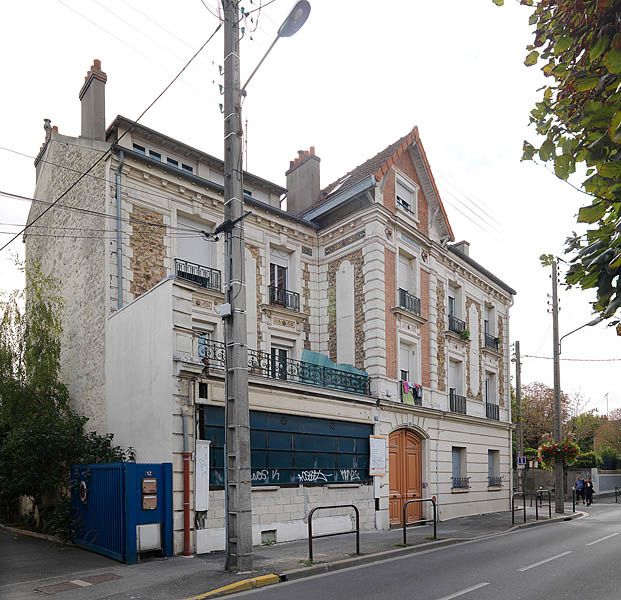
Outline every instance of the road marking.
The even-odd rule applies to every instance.
[[[88,587],[93,585],[92,583],[88,582],[78,579],[74,580],[71,580],[70,583],[80,587]]]
[[[566,551],[566,552],[559,554],[543,560],[527,566],[522,568],[518,569],[518,571],[523,572],[533,568],[549,562],[556,559],[567,555],[573,552],[571,551]]]
[[[459,591],[447,596],[437,599],[440,600],[451,600],[458,597],[486,586],[490,584],[487,582],[485,582]]]
[[[586,546],[590,546],[605,540],[609,539],[618,535],[619,535],[618,531],[617,533],[613,533],[609,535],[602,538],[598,539],[586,544]]]

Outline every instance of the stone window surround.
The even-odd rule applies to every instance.
[[[298,293],[302,290],[301,255],[301,247],[293,245],[287,242],[282,243],[282,241],[268,240],[265,246],[266,250],[266,262],[267,268],[266,275],[265,288],[264,292],[268,294],[268,288],[271,284],[269,266],[274,261],[272,255],[272,249],[289,255],[287,270],[287,290]],[[283,260],[278,260],[276,264],[281,264]]]

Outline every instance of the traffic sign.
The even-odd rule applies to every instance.
[[[524,468],[526,466],[527,460],[526,456],[518,456],[517,459],[517,463],[518,467],[521,466]]]

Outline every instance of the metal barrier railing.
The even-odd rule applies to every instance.
[[[617,503],[619,502],[619,498],[621,495],[621,488],[615,486],[615,503]]]
[[[412,499],[404,502],[402,510],[403,524],[403,544],[407,545],[407,527],[413,525],[421,523],[427,523],[429,519],[421,519],[407,523],[407,509],[409,505],[416,503],[431,502],[433,507],[433,539],[437,540],[437,507],[435,498],[421,498],[419,499]]]
[[[516,496],[521,496],[523,500],[523,506],[517,510],[523,510],[523,522],[526,523],[526,497],[524,491],[514,491],[512,495],[512,501],[511,499],[512,507],[512,525],[515,524],[515,500]]]
[[[308,532],[309,554],[309,560],[313,561],[313,549],[312,540],[315,539],[327,537],[331,537],[355,533],[356,535],[356,554],[360,554],[360,523],[359,510],[354,504],[346,504],[342,505],[319,506],[310,510],[308,517]],[[318,510],[336,509],[337,508],[353,508],[355,512],[356,522],[355,530],[333,533],[317,535],[313,536],[312,531],[312,518],[314,513]]]
[[[576,491],[575,487],[576,486],[572,487],[572,512],[575,513],[576,511]]]
[[[543,495],[547,493],[549,513],[549,518],[551,518],[551,494],[550,490],[541,488],[537,490],[537,498],[535,504],[536,520],[540,519],[539,518],[539,506],[543,507]]]

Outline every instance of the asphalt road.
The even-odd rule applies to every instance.
[[[253,600],[314,600],[320,599],[357,600],[451,600],[455,598],[466,600],[544,600],[621,600],[621,505],[601,505],[588,517],[560,525],[547,525],[427,552],[312,577],[235,595],[229,598],[249,597]]]

